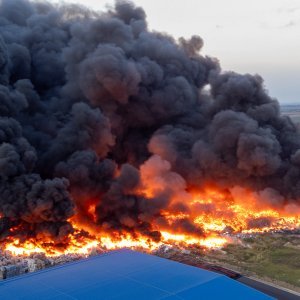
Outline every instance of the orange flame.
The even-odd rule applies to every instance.
[[[259,233],[269,231],[275,231],[287,229],[292,230],[300,227],[300,219],[299,215],[295,209],[277,209],[272,208],[267,203],[263,204],[256,199],[257,195],[245,190],[240,190],[237,197],[224,193],[212,188],[206,188],[203,192],[195,191],[190,192],[185,195],[190,211],[185,213],[173,211],[162,211],[162,214],[170,224],[174,223],[176,220],[188,218],[190,222],[204,231],[203,235],[199,236],[185,232],[179,232],[174,229],[160,227],[160,224],[153,224],[153,229],[161,232],[161,237],[160,241],[155,241],[139,233],[131,234],[119,232],[114,236],[106,232],[99,232],[91,226],[89,230],[88,224],[82,224],[75,218],[71,219],[70,221],[75,229],[74,233],[69,235],[66,245],[59,247],[50,241],[43,241],[29,239],[22,243],[19,239],[8,240],[3,248],[15,255],[22,255],[27,256],[33,253],[44,253],[49,256],[55,256],[63,254],[75,253],[82,255],[86,255],[90,253],[92,249],[99,247],[102,249],[135,248],[142,248],[150,251],[155,249],[164,244],[171,245],[177,245],[185,247],[191,245],[195,245],[206,248],[221,248],[232,240],[228,234],[241,233]],[[96,219],[95,211],[96,206],[92,203],[86,210],[92,221]],[[145,194],[155,194],[154,187],[141,192]],[[81,230],[89,231],[89,235],[84,236],[80,234]]]

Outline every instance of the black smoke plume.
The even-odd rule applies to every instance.
[[[83,222],[93,222],[104,231],[140,233],[157,241],[161,236],[152,226],[154,220],[163,227],[174,226],[179,230],[201,235],[203,230],[183,218],[171,225],[164,219],[163,210],[188,212],[188,203],[170,201],[174,195],[191,188],[200,188],[210,181],[224,190],[236,186],[245,187],[265,196],[271,204],[272,198],[265,195],[275,195],[275,207],[300,203],[300,135],[288,117],[281,116],[278,102],[269,96],[260,76],[221,71],[217,59],[201,55],[202,39],[197,36],[177,40],[166,34],[148,31],[145,11],[131,3],[119,1],[105,13],[97,13],[76,5],[55,5],[44,2],[32,2],[25,0],[1,0],[0,5],[0,232],[2,238],[13,235],[35,237],[44,232],[53,237],[62,237],[73,231],[68,219],[76,215]],[[151,179],[162,183],[163,189],[157,189],[149,196],[139,192],[143,184],[143,170]],[[86,208],[94,204],[96,217],[92,220]]]

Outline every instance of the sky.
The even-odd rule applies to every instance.
[[[175,37],[183,36],[187,38],[195,34],[201,36],[204,40],[203,54],[219,58],[223,70],[231,70],[242,73],[260,74],[265,80],[265,85],[271,96],[276,98],[282,103],[300,103],[300,0],[175,0],[137,0],[132,1],[145,9],[150,30],[165,32]],[[64,0],[64,2],[80,3],[99,11],[105,10],[106,5],[113,5],[114,0]],[[52,2],[60,2],[60,0],[52,0]]]

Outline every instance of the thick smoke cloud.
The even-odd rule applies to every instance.
[[[65,236],[73,230],[68,221],[70,216],[83,223],[93,223],[101,231],[139,233],[159,241],[160,234],[152,224],[156,224],[165,229],[173,227],[180,232],[202,235],[204,231],[184,218],[171,224],[165,217],[164,211],[190,213],[187,193],[189,189],[201,188],[211,182],[223,189],[229,190],[235,186],[251,189],[259,195],[262,201],[278,207],[298,205],[300,196],[300,135],[288,117],[281,117],[278,102],[270,97],[264,87],[262,77],[221,71],[218,60],[199,54],[204,42],[197,36],[177,41],[169,35],[148,31],[145,12],[131,3],[119,1],[109,12],[99,14],[75,5],[55,5],[24,0],[1,0],[0,5],[0,214],[0,231],[2,238],[12,235],[37,237],[45,235],[57,238]],[[259,220],[248,224],[250,228],[267,222]],[[95,208],[92,215],[89,210],[90,205]]]

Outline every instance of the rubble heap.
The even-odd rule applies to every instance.
[[[85,258],[95,255],[100,254],[105,252],[105,250],[97,248],[98,249],[92,249],[88,255],[79,254],[73,253],[69,254],[65,254],[53,257],[48,257],[42,253],[35,253],[28,256],[24,256],[20,255],[19,256],[13,255],[8,251],[4,251],[0,250],[0,280],[4,279],[9,278],[23,274],[37,271],[46,268],[54,266],[63,264]]]

